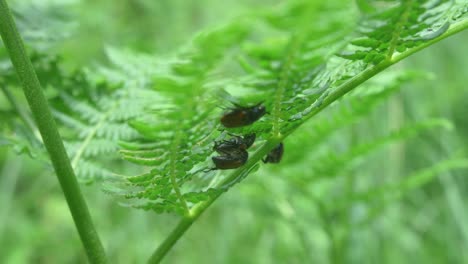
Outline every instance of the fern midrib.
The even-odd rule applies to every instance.
[[[88,135],[80,146],[72,160],[71,164],[74,169],[76,169],[76,165],[77,167],[79,161],[84,153],[85,150],[95,136],[97,132],[105,123],[112,112],[117,108],[118,104],[114,104],[109,110],[104,113]]]
[[[289,80],[288,76],[293,62],[296,54],[298,45],[300,45],[300,40],[297,36],[293,36],[288,46],[287,51],[286,58],[284,62],[284,66],[282,67],[281,72],[279,76],[279,81],[278,86],[275,93],[274,106],[273,112],[274,120],[273,126],[272,131],[273,129],[273,135],[278,136],[280,135],[280,130],[281,108],[281,104],[284,93]]]
[[[387,61],[390,61],[396,48],[399,38],[404,26],[408,20],[412,5],[414,0],[408,0],[405,2],[403,2],[404,8],[403,6],[404,9],[401,16],[396,25],[395,29],[392,34],[392,38],[390,42],[388,52],[386,58]]]
[[[188,207],[187,203],[184,198],[177,183],[177,178],[176,180],[177,173],[177,169],[178,153],[178,149],[182,138],[182,134],[179,129],[175,134],[170,151],[171,155],[170,156],[170,170],[169,172],[172,186],[175,193],[181,205],[184,210],[185,214],[190,214],[190,211]]]
[[[177,163],[180,159],[179,160],[178,150],[181,144],[182,140],[185,135],[181,133],[183,126],[182,124],[177,131],[174,136],[170,150],[170,168],[169,175],[170,173],[171,184],[175,193],[178,198],[186,216],[191,216],[191,211],[180,189],[179,185],[177,181]],[[189,119],[190,115],[188,111],[193,111],[195,108],[194,104],[195,100],[195,97],[189,94],[187,102],[184,106],[181,117],[184,121]],[[197,89],[194,87],[201,87],[199,79],[193,85],[192,93]]]

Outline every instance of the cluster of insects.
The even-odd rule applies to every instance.
[[[215,169],[225,170],[226,169],[234,169],[240,167],[246,163],[248,159],[248,153],[247,149],[252,146],[257,136],[253,133],[242,136],[233,135],[229,140],[216,141],[213,150],[217,152],[220,155],[212,157],[212,160],[215,165]],[[259,120],[262,116],[266,114],[266,107],[261,103],[260,103],[250,107],[246,107],[238,105],[233,109],[228,112],[224,113],[220,120],[221,123],[224,127],[229,128],[240,127],[250,125]],[[280,162],[284,150],[283,143],[281,143],[273,149],[263,160],[264,163],[276,163]]]

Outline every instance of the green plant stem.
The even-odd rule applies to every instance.
[[[106,261],[104,250],[93,224],[86,204],[81,192],[59,133],[47,102],[34,69],[26,53],[24,45],[5,0],[0,0],[0,33],[22,85],[23,90],[39,130],[43,139],[44,144],[48,152],[57,176],[66,199],[74,221],[82,242],[85,248],[88,258],[91,263],[105,263]]]
[[[333,102],[337,100],[350,91],[385,69],[411,55],[429,46],[461,31],[468,28],[468,18],[450,27],[444,34],[425,43],[417,47],[398,54],[380,64],[365,70],[336,88],[325,98],[321,104],[312,111],[304,118],[308,119],[316,115]],[[171,233],[156,250],[150,258],[148,263],[159,263],[169,251],[172,247],[192,224],[221,194],[221,193],[212,197],[208,200],[199,204],[192,209],[190,215],[182,219]],[[270,151],[280,142],[300,126],[298,126],[287,133],[278,135],[276,134],[262,145],[254,154],[244,166],[231,173],[226,179],[215,186],[215,188],[223,186],[248,171]]]
[[[164,242],[160,245],[150,258],[149,263],[159,263],[162,259],[178,240],[193,223],[195,219],[191,217],[186,216],[182,218],[182,219],[178,224],[175,229],[171,232]]]

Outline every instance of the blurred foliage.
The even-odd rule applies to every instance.
[[[285,142],[285,156],[280,164],[264,166],[226,194],[206,212],[168,255],[167,263],[353,263],[468,263],[468,210],[467,152],[468,116],[466,77],[468,73],[467,51],[461,46],[468,41],[467,33],[463,32],[413,56],[363,85],[294,132]],[[41,80],[59,121],[71,156],[83,155],[82,162],[94,162],[98,156],[108,158],[106,165],[124,174],[141,171],[122,162],[115,162],[116,145],[105,145],[111,139],[131,141],[137,137],[134,130],[127,130],[127,121],[140,116],[141,108],[129,108],[126,100],[133,98],[154,100],[155,109],[172,106],[168,102],[163,104],[160,96],[137,87],[151,87],[148,77],[165,74],[184,63],[197,62],[196,53],[187,44],[198,30],[227,22],[235,17],[282,1],[147,0],[106,1],[17,1],[12,1],[21,28],[21,15],[42,30],[23,29],[25,39],[33,48],[32,59],[38,69]],[[47,159],[39,148],[40,140],[31,125],[21,93],[16,88],[9,90],[25,113],[15,116],[7,96],[0,95],[1,132],[15,127],[13,137],[2,137],[0,143],[14,145],[16,152],[0,147],[0,263],[82,263],[86,260],[61,192],[50,168],[43,169]],[[159,215],[118,206],[113,197],[102,194],[100,184],[83,187],[91,212],[111,259],[118,263],[142,263],[172,229],[179,217],[173,215]],[[377,49],[388,49],[356,35],[355,45],[341,55],[344,59],[365,60],[359,56],[359,50],[370,43]],[[16,84],[4,50],[0,48],[2,79],[1,84]],[[357,1],[360,12],[367,13],[388,1]],[[174,89],[193,87],[201,80],[190,78],[191,71],[182,71],[186,78],[185,87],[163,79]],[[253,57],[269,47],[266,41],[260,45],[247,45],[251,62],[262,59]],[[174,54],[162,65],[141,52]],[[97,170],[82,172],[82,180],[87,181],[87,175],[115,176],[101,170],[101,165]],[[85,142],[91,133],[96,134],[89,148],[80,150],[79,143]],[[283,24],[274,24],[275,32],[296,25],[286,19]],[[257,88],[265,84],[244,77],[240,82]],[[182,45],[189,48],[178,55],[172,47]],[[173,97],[171,103],[184,104],[183,98]],[[133,128],[146,132],[139,122],[133,122]],[[37,159],[15,155],[19,152],[26,152]],[[267,19],[281,15],[282,8],[277,14],[264,14]],[[196,65],[195,69],[202,71],[211,65]],[[272,47],[286,43],[280,37]],[[197,42],[203,45],[194,48],[204,48],[210,42]],[[262,95],[246,99],[253,102]],[[251,129],[262,130],[261,124]],[[167,112],[168,120],[175,114]],[[74,70],[84,65],[90,68]]]

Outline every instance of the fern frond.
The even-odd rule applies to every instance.
[[[217,124],[212,121],[215,105],[212,97],[207,91],[211,78],[210,74],[223,62],[224,54],[234,47],[237,42],[245,37],[245,27],[236,23],[211,32],[202,34],[196,37],[192,45],[168,61],[166,65],[169,72],[169,76],[159,77],[157,73],[154,78],[154,90],[165,98],[167,107],[161,108],[152,103],[146,104],[146,114],[139,117],[131,122],[133,128],[137,130],[142,137],[139,143],[123,143],[121,152],[124,159],[140,165],[152,167],[151,171],[142,175],[126,178],[121,184],[141,189],[127,193],[123,196],[128,199],[146,199],[148,203],[135,202],[135,207],[160,211],[169,211],[187,214],[196,201],[206,200],[216,192],[214,189],[199,188],[197,181],[207,181],[199,178],[190,186],[188,182],[194,180],[195,174],[198,168],[211,166],[206,163],[207,158],[211,152],[212,142],[218,133],[213,133]],[[158,144],[152,144],[156,139]]]
[[[395,53],[400,53],[420,45],[424,42],[435,38],[443,34],[452,24],[460,21],[466,13],[466,3],[462,1],[448,1],[388,1],[370,14],[367,14],[364,20],[360,24],[355,38],[351,41],[349,47],[339,55],[350,60],[358,60],[367,63],[377,64],[384,60],[391,60]]]
[[[315,178],[327,178],[336,176],[347,171],[351,166],[355,166],[356,162],[363,161],[366,156],[373,151],[382,148],[382,146],[398,141],[408,139],[415,136],[423,131],[439,127],[447,129],[453,128],[447,120],[434,119],[421,122],[417,122],[404,127],[395,131],[390,132],[388,135],[374,139],[362,144],[354,146],[344,154],[336,154],[336,151],[330,150],[322,154],[315,158],[311,170],[311,176]]]
[[[401,180],[395,183],[389,183],[374,187],[366,191],[356,193],[342,201],[335,202],[332,208],[335,210],[341,210],[349,206],[353,203],[362,202],[368,203],[370,205],[375,204],[381,206],[381,205],[390,203],[400,199],[415,189],[427,184],[434,180],[445,172],[455,170],[464,169],[468,169],[468,160],[457,158],[450,158],[438,162],[426,168],[417,171],[411,174],[401,178]]]
[[[22,35],[28,45],[32,45],[36,51],[47,51],[59,42],[69,37],[77,25],[71,19],[71,14],[67,12],[67,3],[62,3],[50,1],[38,2],[40,1],[22,1],[14,4],[13,9],[15,20]]]
[[[136,207],[160,211],[167,204],[168,210],[188,214],[205,207],[191,202],[185,195],[200,193],[200,201],[210,196],[201,194],[213,186],[214,197],[241,180],[258,167],[257,163],[262,156],[306,121],[331,103],[369,78],[399,60],[411,50],[418,50],[430,41],[444,35],[455,23],[462,23],[465,18],[464,4],[457,2],[448,5],[443,1],[429,8],[430,1],[388,1],[376,8],[370,8],[359,17],[358,11],[348,4],[338,1],[318,2],[304,1],[292,1],[279,8],[257,13],[241,25],[234,23],[218,31],[213,31],[199,35],[189,49],[166,60],[165,74],[156,74],[153,78],[155,90],[165,96],[167,104],[164,108],[148,107],[144,116],[132,122],[132,127],[140,133],[141,138],[136,142],[126,142],[121,152],[124,158],[141,166],[149,166],[151,171],[119,183],[122,188],[133,190],[124,196],[134,201]],[[256,151],[244,167],[225,177],[211,173],[200,173],[200,169],[212,166],[209,159],[213,140],[225,134],[217,131],[218,123],[215,107],[216,101],[207,93],[213,93],[220,88],[235,96],[235,100],[248,105],[263,102],[270,114],[248,127],[228,129],[230,132],[244,134],[252,132],[256,133],[259,144],[252,149]],[[350,101],[354,111],[337,114],[336,124],[322,125],[323,131],[317,131],[317,141],[328,136],[342,124],[350,123],[373,108],[365,104],[379,101],[387,97],[407,80],[403,78],[388,90],[381,90],[363,97],[366,102]],[[405,138],[419,131],[442,124],[435,121],[411,126],[363,146],[343,159],[343,165],[352,157],[364,155],[386,143]],[[238,59],[238,66],[245,71],[240,74],[231,61],[225,61],[234,54]],[[325,169],[316,172],[328,171],[338,161],[329,157],[333,162],[322,160],[319,164],[328,164]],[[246,38],[245,32],[256,34],[254,39]],[[241,42],[240,50],[232,49],[233,45]],[[431,37],[425,34],[431,30],[438,32]]]
[[[328,143],[327,139],[333,136],[339,130],[355,123],[367,116],[379,106],[383,102],[401,90],[403,85],[424,77],[420,73],[404,71],[405,72],[393,72],[385,73],[370,81],[364,84],[344,98],[341,103],[332,105],[319,117],[306,124],[301,130],[307,132],[299,133],[288,141],[288,147],[294,149],[303,147],[306,141],[308,150],[311,152],[317,151],[318,146]],[[301,152],[287,154],[285,161],[289,163],[299,163],[306,157]]]

